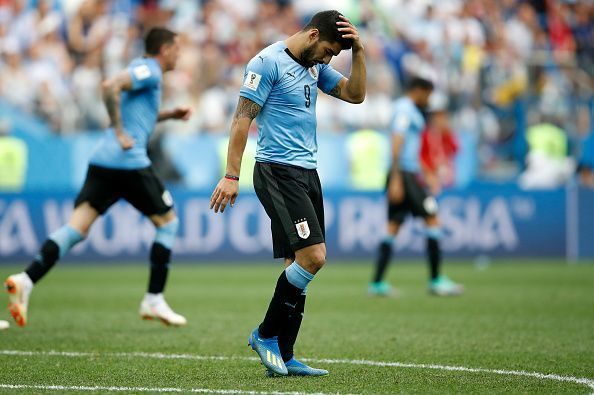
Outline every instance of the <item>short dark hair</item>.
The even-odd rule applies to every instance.
[[[176,33],[168,29],[164,28],[156,27],[158,28],[153,28],[146,34],[145,39],[145,52],[150,55],[158,55],[160,51],[162,45],[167,44],[173,43],[174,39],[177,35]]]
[[[319,31],[320,40],[333,43],[338,42],[343,50],[349,50],[352,46],[352,39],[346,39],[342,37],[343,33],[338,30],[340,26],[335,23],[343,20],[339,17],[343,15],[335,10],[329,10],[316,13],[302,30],[305,31],[315,28]]]
[[[410,79],[409,80],[407,84],[407,91],[415,90],[416,89],[429,90],[433,90],[434,88],[434,84],[430,80],[415,76]]]

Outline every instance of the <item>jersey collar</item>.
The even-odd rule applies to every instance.
[[[297,63],[303,67],[305,68],[309,68],[305,65],[297,58],[292,54],[288,47],[283,50]]]

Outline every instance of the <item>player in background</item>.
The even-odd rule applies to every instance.
[[[366,92],[366,75],[364,50],[355,27],[336,10],[316,13],[303,29],[285,40],[277,42],[265,48],[249,62],[246,68],[237,108],[232,122],[225,177],[221,179],[211,197],[211,208],[222,213],[228,203],[233,206],[237,197],[241,162],[251,121],[256,118],[259,132],[254,177],[255,192],[271,220],[274,257],[284,259],[286,269],[280,275],[271,301],[263,321],[249,336],[249,344],[258,354],[270,374],[319,376],[328,374],[327,370],[311,368],[294,358],[293,347],[302,322],[307,286],[326,261],[323,197],[317,170],[316,114],[315,110],[318,90],[350,103],[362,103]],[[329,65],[330,60],[342,51],[352,48],[352,63],[350,77],[346,78]]]
[[[122,197],[143,214],[147,216],[156,227],[156,236],[150,252],[150,276],[148,290],[141,303],[140,314],[145,319],[158,319],[169,325],[186,325],[186,319],[172,310],[162,296],[168,272],[171,252],[177,231],[179,222],[174,211],[172,198],[154,172],[147,154],[147,143],[156,123],[170,119],[188,120],[191,114],[190,108],[179,108],[169,111],[159,111],[161,92],[162,74],[173,69],[178,59],[179,47],[177,35],[167,29],[155,28],[149,31],[145,39],[145,56],[132,61],[127,68],[102,83],[103,97],[112,125],[105,133],[91,157],[85,182],[75,202],[75,207],[67,224],[50,234],[38,254],[24,272],[9,276],[5,283],[9,296],[9,310],[19,326],[26,326],[29,298],[32,288],[68,251],[85,238],[96,219]]]
[[[415,77],[408,84],[406,95],[394,102],[391,127],[392,162],[387,181],[388,215],[387,235],[379,246],[374,276],[368,290],[371,295],[388,295],[392,292],[391,287],[384,279],[386,269],[389,264],[395,238],[402,224],[409,213],[424,220],[426,227],[428,261],[430,270],[429,292],[436,295],[457,295],[462,293],[462,287],[440,273],[442,261],[440,243],[442,232],[438,216],[438,209],[436,199],[427,193],[421,184],[422,168],[420,161],[421,133],[425,127],[425,119],[423,113],[427,106],[433,89],[433,84],[427,80]]]
[[[435,92],[430,96],[428,111],[428,123],[421,135],[420,162],[422,170],[424,184],[428,187],[430,194],[435,197],[440,195],[443,186],[453,186],[455,179],[454,159],[458,149],[458,144],[455,136],[450,127],[447,106],[447,99],[441,94]]]

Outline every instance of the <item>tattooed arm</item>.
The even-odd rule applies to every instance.
[[[343,77],[338,83],[328,94],[347,102],[357,104],[362,103],[365,97],[366,91],[366,73],[364,59],[364,54],[356,55],[353,52],[353,60],[351,74],[348,79]]]
[[[240,96],[239,100],[232,122],[227,157],[226,175],[231,176],[231,178],[223,177],[218,184],[211,197],[210,204],[210,208],[215,210],[215,212],[223,212],[228,202],[233,206],[239,190],[238,182],[232,178],[240,175],[242,157],[245,149],[249,129],[253,119],[257,116],[261,109],[261,106],[249,99]]]
[[[132,87],[132,80],[130,74],[126,69],[113,77],[107,80],[102,83],[102,95],[111,123],[111,127],[114,128],[118,141],[123,149],[126,150],[132,148],[135,141],[124,132],[121,118],[120,101],[121,92],[124,90],[130,90]]]
[[[230,137],[228,149],[226,173],[236,176],[240,174],[241,161],[247,140],[248,133],[252,120],[257,116],[261,109],[259,105],[253,101],[244,97],[240,97],[238,103],[235,113],[232,120]]]

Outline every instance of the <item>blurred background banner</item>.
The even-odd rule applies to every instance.
[[[577,218],[568,218],[572,211],[565,210],[569,199],[578,198],[580,204],[590,207],[586,215],[592,215],[591,203],[594,199],[594,190],[581,190],[577,195],[565,190],[543,191],[523,191],[514,185],[495,185],[485,184],[461,191],[449,191],[439,200],[445,233],[444,250],[448,256],[465,256],[487,258],[491,256],[522,257],[594,257],[591,236],[594,232],[594,223],[581,215]],[[181,222],[180,233],[174,250],[176,258],[190,258],[205,262],[215,260],[269,260],[271,255],[270,222],[254,194],[249,192],[241,195],[235,207],[227,210],[225,215],[215,215],[208,209],[210,194],[181,190],[172,190]],[[0,195],[0,261],[11,261],[28,258],[36,253],[46,234],[58,228],[67,219],[72,207],[73,199],[70,193],[46,192]],[[384,234],[385,222],[385,200],[381,193],[373,192],[347,192],[333,191],[326,194],[327,240],[330,260],[364,258],[373,253]],[[67,259],[79,261],[110,258],[120,261],[124,258],[144,259],[154,237],[154,227],[128,204],[118,203],[92,230],[88,240],[76,247]],[[408,221],[397,238],[396,247],[399,256],[415,256],[424,253],[425,240],[420,222]]]
[[[538,0],[467,1],[453,0],[241,0],[241,8],[235,0],[0,0],[0,256],[2,262],[35,254],[45,234],[63,222],[85,175],[88,158],[109,121],[101,97],[100,82],[125,67],[132,59],[142,55],[142,37],[152,26],[166,26],[180,33],[181,51],[177,69],[164,75],[162,109],[189,104],[196,112],[188,123],[166,122],[158,125],[148,148],[156,171],[174,193],[183,224],[177,256],[220,259],[269,258],[268,226],[252,193],[251,182],[257,134],[254,124],[244,157],[238,207],[219,219],[207,213],[207,198],[223,172],[229,127],[246,63],[264,47],[300,29],[317,10],[338,9],[351,19],[360,32],[366,48],[368,85],[365,103],[354,106],[320,94],[317,105],[320,178],[327,194],[329,252],[333,257],[369,257],[384,230],[385,214],[381,196],[389,160],[389,124],[394,99],[403,95],[406,81],[414,75],[433,80],[446,112],[438,127],[449,132],[459,148],[447,167],[440,212],[448,235],[443,245],[449,255],[477,255],[594,256],[594,197],[594,3],[590,1]],[[152,230],[130,207],[118,204],[93,232],[90,241],[75,250],[74,257],[145,257]],[[403,255],[421,253],[422,239],[418,226],[408,223],[397,245]],[[348,75],[351,54],[345,51],[331,61],[334,68]],[[113,220],[143,224],[112,231]],[[237,240],[253,240],[242,247]]]

